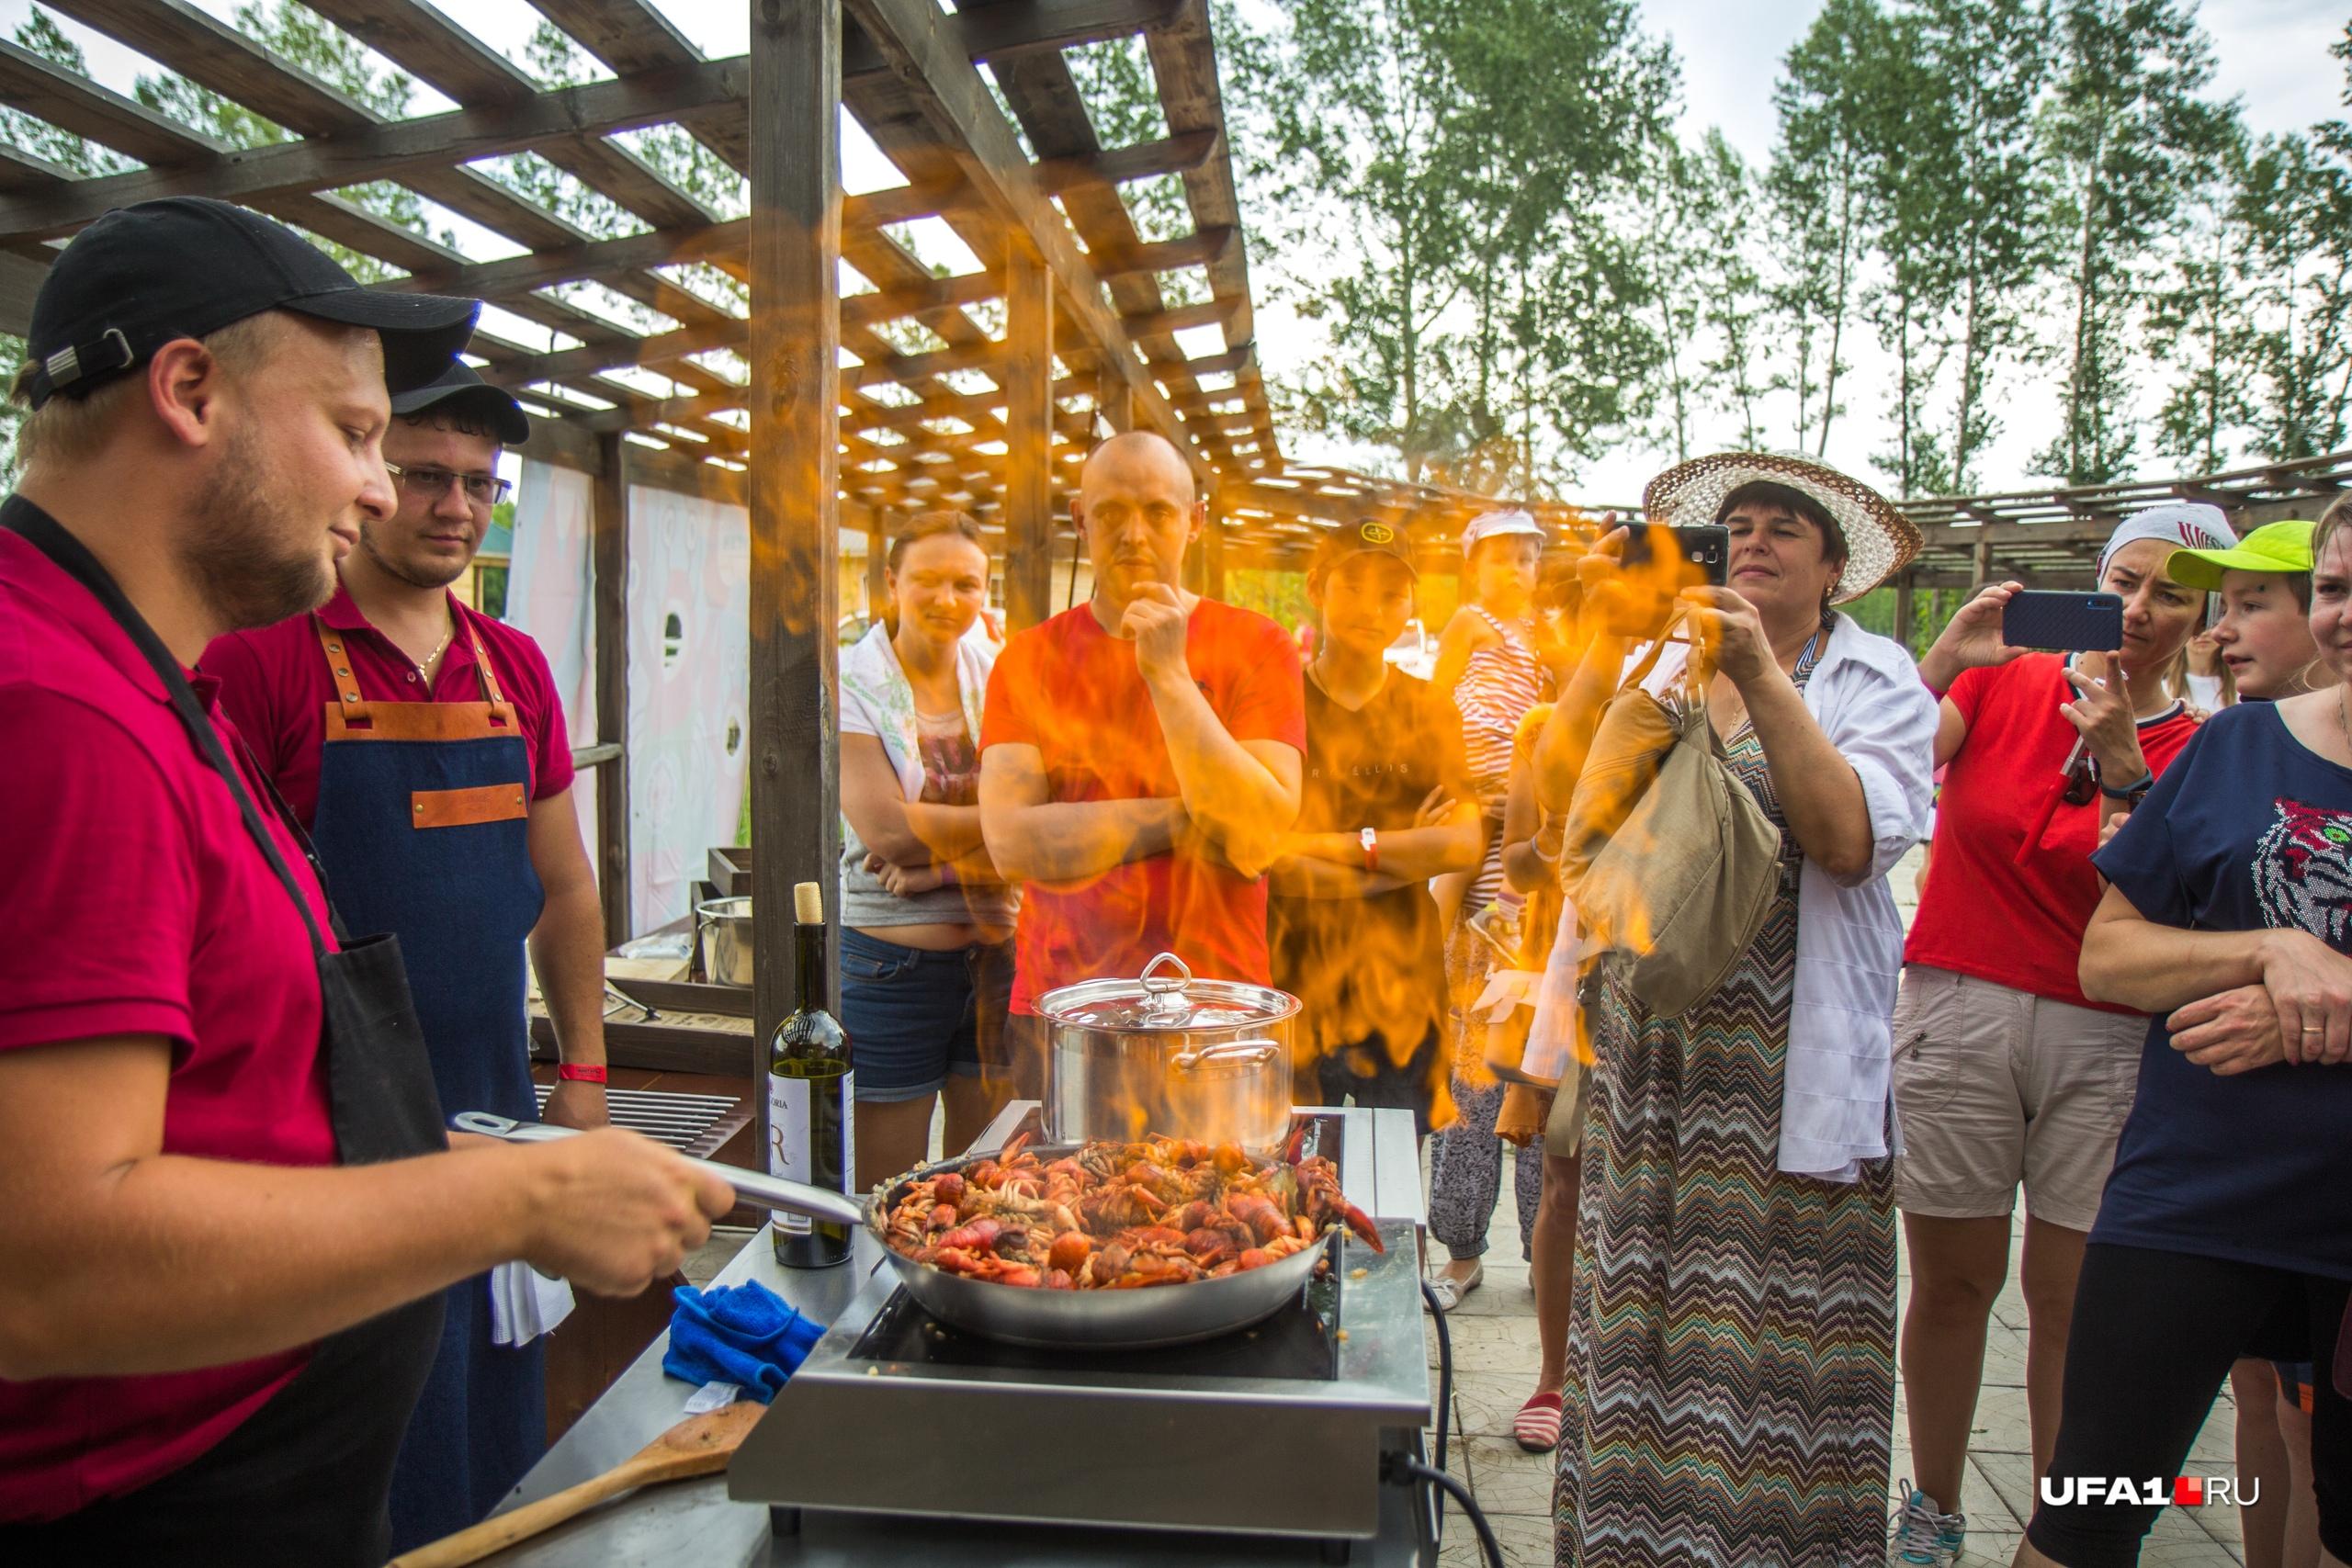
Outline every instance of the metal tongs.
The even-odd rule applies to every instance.
[[[857,1227],[864,1224],[864,1206],[854,1198],[822,1188],[741,1168],[688,1156],[688,1163],[729,1183],[742,1201],[757,1206],[802,1215],[811,1219]],[[577,1135],[577,1130],[542,1122],[521,1122],[488,1112],[472,1111],[458,1112],[449,1121],[453,1130],[515,1142],[550,1141]]]

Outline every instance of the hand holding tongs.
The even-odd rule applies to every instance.
[[[857,1227],[864,1223],[864,1206],[854,1198],[822,1188],[714,1161],[688,1157],[688,1163],[728,1182],[741,1201],[753,1205],[803,1215],[811,1219]],[[468,1111],[450,1118],[453,1130],[517,1142],[550,1141],[577,1135],[577,1130],[544,1122],[522,1122],[483,1111]]]

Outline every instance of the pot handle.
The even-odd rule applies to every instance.
[[[1196,1051],[1180,1053],[1170,1058],[1170,1066],[1179,1071],[1192,1071],[1204,1065],[1247,1062],[1255,1066],[1275,1059],[1282,1048],[1278,1043],[1269,1039],[1252,1039],[1217,1043]]]

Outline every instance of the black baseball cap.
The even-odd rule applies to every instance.
[[[143,363],[164,344],[181,337],[201,337],[274,308],[377,331],[381,338],[388,389],[396,394],[430,381],[445,370],[471,335],[479,300],[364,288],[328,255],[282,225],[239,206],[206,197],[173,196],[111,210],[81,231],[55,259],[37,296],[28,333],[28,394],[36,409],[54,395],[78,397]]]
[[[503,445],[516,446],[528,440],[531,423],[514,398],[503,389],[487,384],[471,367],[460,360],[426,385],[392,395],[390,405],[394,415],[413,415],[444,403],[454,404],[486,420]]]
[[[1329,531],[1318,542],[1311,569],[1319,573],[1330,571],[1348,559],[1362,554],[1381,554],[1401,562],[1417,580],[1419,572],[1412,557],[1410,542],[1402,529],[1374,519],[1359,519]]]

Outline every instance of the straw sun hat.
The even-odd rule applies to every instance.
[[[1713,523],[1724,498],[1739,487],[1760,479],[1788,486],[1812,497],[1838,522],[1848,545],[1848,561],[1832,602],[1843,604],[1870,592],[1906,565],[1922,547],[1922,536],[1917,525],[1870,487],[1818,464],[1779,455],[1735,452],[1713,455],[1684,462],[1655,478],[1645,490],[1644,505],[1650,522],[1670,525]]]

